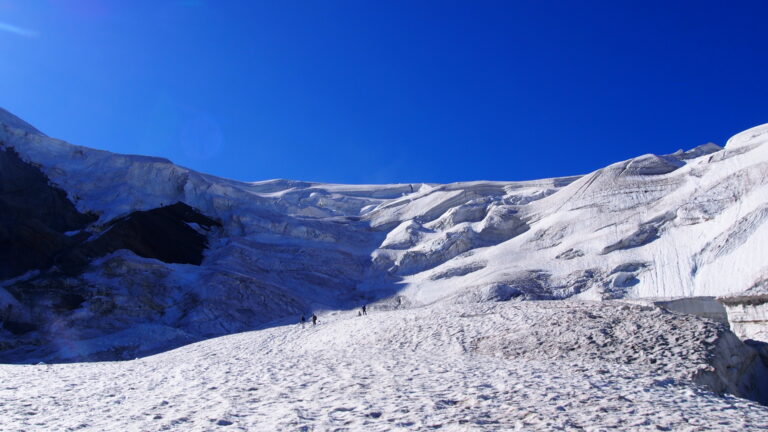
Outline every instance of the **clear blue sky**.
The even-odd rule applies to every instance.
[[[348,183],[531,179],[584,173],[616,161],[646,153],[667,153],[712,141],[722,145],[731,134],[768,121],[768,1],[732,1],[439,1],[73,0],[0,0],[0,104],[50,135],[78,144],[117,152],[159,155],[194,169],[240,180],[281,178]]]

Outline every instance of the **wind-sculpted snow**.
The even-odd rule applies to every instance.
[[[718,393],[727,390],[744,396],[756,390],[744,386],[750,375],[763,373],[765,367],[752,350],[715,322],[620,303],[508,302],[452,306],[441,305],[389,312],[373,310],[361,318],[353,312],[320,313],[319,325],[302,328],[296,324],[212,339],[158,355],[130,361],[49,365],[0,366],[0,424],[6,430],[161,430],[182,431],[237,430],[335,430],[374,431],[407,430],[539,431],[562,430],[633,430],[759,431],[768,428],[768,408],[748,400]]]
[[[38,323],[38,329],[8,338],[0,355],[5,361],[78,360],[109,357],[126,358],[155,351],[165,341],[193,340],[258,327],[275,319],[322,309],[348,308],[375,302],[393,307],[519,299],[599,299],[725,295],[742,292],[767,276],[764,258],[768,252],[768,227],[763,222],[768,193],[768,126],[760,126],[734,136],[723,149],[712,143],[667,155],[643,155],[584,175],[522,182],[467,182],[447,184],[339,185],[287,180],[240,182],[198,173],[160,158],[118,154],[76,146],[46,136],[5,111],[0,112],[0,146],[43,173],[52,185],[64,191],[79,212],[97,218],[75,235],[95,239],[111,224],[135,211],[149,211],[180,202],[223,226],[201,231],[208,245],[199,266],[148,260],[123,250],[92,261],[82,273],[60,278],[56,264],[0,283],[0,318],[22,324]],[[69,341],[96,341],[88,349],[62,351],[54,341],[64,333]],[[130,329],[147,323],[168,330],[147,335],[152,344]],[[106,265],[135,269],[112,277],[105,276]],[[109,347],[108,335],[120,333],[123,342]],[[160,269],[156,278],[147,277],[140,269]],[[35,293],[19,300],[20,292]],[[104,327],[110,320],[123,325]]]

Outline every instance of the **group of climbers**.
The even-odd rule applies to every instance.
[[[314,312],[311,318],[313,325],[313,326],[317,324],[317,321],[318,319],[315,313],[314,315]],[[300,319],[300,321],[302,328],[303,328],[306,322],[306,319],[304,315],[302,315]]]
[[[361,308],[361,311],[358,312],[358,316],[367,315],[367,305],[363,304]],[[317,325],[318,318],[317,315],[313,313],[311,317],[313,327]],[[300,324],[303,329],[305,327],[306,321],[305,315],[301,315],[300,320]]]

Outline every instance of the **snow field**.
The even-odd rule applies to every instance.
[[[147,358],[118,362],[14,366],[0,365],[0,430],[81,430],[85,431],[338,430],[382,431],[399,430],[495,431],[502,430],[673,430],[677,431],[764,430],[768,427],[768,408],[738,397],[719,395],[693,383],[696,376],[708,369],[722,326],[692,317],[616,303],[538,302],[495,303],[433,306],[395,311],[372,311],[360,318],[355,310],[320,314],[318,327],[291,325],[211,339]]]

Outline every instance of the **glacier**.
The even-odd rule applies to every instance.
[[[649,154],[613,164],[586,175],[518,182],[477,181],[446,184],[343,185],[284,180],[242,182],[199,173],[161,158],[119,154],[73,145],[45,135],[5,110],[0,113],[0,151],[11,152],[38,170],[87,218],[66,234],[87,249],[114,228],[116,221],[182,203],[219,226],[178,221],[206,238],[202,263],[168,262],[117,246],[88,256],[83,271],[63,271],[64,264],[23,268],[0,284],[0,312],[34,330],[8,338],[0,357],[8,361],[62,361],[133,357],[204,338],[289,322],[308,311],[346,309],[368,303],[380,309],[504,300],[591,300],[733,296],[749,289],[765,293],[759,285],[768,272],[764,259],[767,241],[768,193],[768,124],[736,134],[723,148],[712,143],[662,156]],[[28,292],[44,292],[41,298],[18,300]],[[82,255],[68,250],[63,256]],[[149,324],[154,331],[139,330]]]
[[[162,158],[119,154],[73,145],[49,136],[0,108],[0,388],[0,428],[27,430],[309,430],[765,430],[768,398],[768,266],[764,263],[768,210],[768,124],[736,134],[722,147],[711,143],[666,155],[642,155],[584,175],[519,182],[482,181],[439,184],[342,185],[278,179],[247,183],[199,173]],[[318,326],[298,324],[300,315],[319,315]]]

